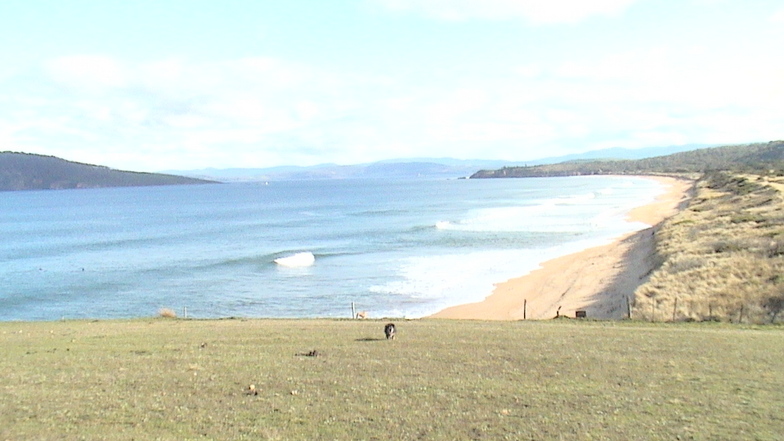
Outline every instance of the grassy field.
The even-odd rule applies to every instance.
[[[0,323],[0,379],[0,440],[103,439],[115,440],[262,439],[386,439],[645,440],[775,440],[784,438],[784,327],[742,327],[718,323],[666,324],[558,320],[545,322],[398,321],[398,339],[389,342],[383,338],[383,322],[368,320],[227,320],[205,321],[155,318],[146,320]]]

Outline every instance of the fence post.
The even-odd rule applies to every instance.
[[[523,317],[523,320],[526,320],[527,318],[527,299],[524,299]]]
[[[351,302],[351,306],[352,314],[351,318],[354,319],[356,318],[356,314],[355,303],[353,302]]]

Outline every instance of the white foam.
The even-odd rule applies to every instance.
[[[618,180],[611,185],[594,191],[580,191],[551,198],[530,199],[521,205],[511,205],[481,208],[469,211],[459,218],[439,221],[435,225],[435,229],[443,231],[474,232],[501,232],[560,233],[598,233],[614,236],[648,227],[642,224],[629,224],[625,219],[628,212],[635,207],[650,203],[662,191],[660,186],[645,192],[639,191],[630,180]],[[634,197],[630,198],[630,189],[633,189]]]
[[[403,315],[409,318],[426,316],[449,306],[480,301],[492,293],[494,284],[527,274],[540,267],[542,263],[558,257],[609,243],[623,235],[649,227],[645,223],[625,221],[629,210],[653,200],[662,190],[656,187],[646,192],[636,191],[632,198],[625,181],[620,181],[617,185],[594,192],[583,192],[570,196],[532,201],[520,206],[509,205],[477,209],[449,221],[439,221],[434,225],[441,235],[457,232],[506,232],[510,231],[533,232],[575,232],[580,239],[551,247],[508,250],[465,251],[408,257],[401,260],[393,270],[398,276],[395,280],[373,286],[369,290],[375,294],[393,297],[405,305]]]
[[[397,297],[399,302],[406,304],[405,311],[402,315],[408,318],[420,318],[437,312],[449,306],[478,302],[483,300],[492,293],[496,284],[507,280],[525,275],[541,267],[542,263],[559,257],[609,243],[613,238],[605,237],[572,242],[558,246],[545,248],[514,250],[500,250],[413,257],[402,260],[396,271],[400,279],[369,287],[371,293]],[[386,311],[385,314],[400,316],[401,312]]]
[[[583,215],[574,207],[558,206],[545,203],[536,205],[486,208],[471,211],[462,219],[451,221],[438,221],[435,226],[437,230],[472,232],[567,232],[576,233],[590,231],[594,229],[592,218],[596,216],[596,210],[589,210]]]
[[[447,221],[440,221],[435,224],[436,229],[443,230],[451,229],[453,226],[451,222]]]
[[[301,252],[289,256],[276,259],[274,261],[276,264],[287,267],[305,267],[313,265],[315,261],[315,256],[310,252]]]

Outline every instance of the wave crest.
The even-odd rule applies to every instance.
[[[315,256],[310,252],[301,252],[292,255],[275,259],[274,260],[275,263],[281,266],[290,267],[305,267],[313,265],[315,261]]]
[[[435,229],[442,230],[449,229],[452,227],[452,223],[448,221],[438,221],[435,225]]]

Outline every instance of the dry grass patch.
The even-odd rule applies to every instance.
[[[784,300],[784,254],[784,197],[763,178],[720,173],[708,176],[698,181],[695,195],[688,208],[664,223],[657,233],[657,250],[661,265],[635,293],[635,317],[648,320],[717,320],[758,323],[775,321],[781,317],[778,299]]]

